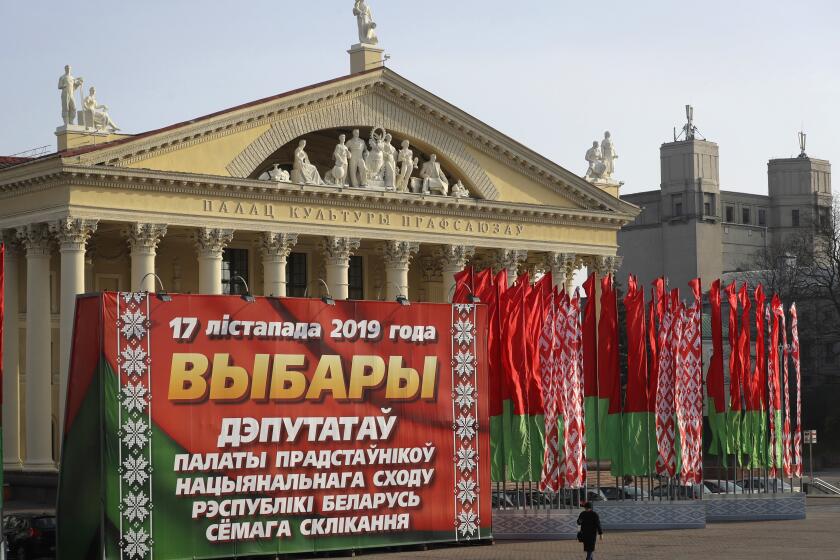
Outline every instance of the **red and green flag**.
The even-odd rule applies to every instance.
[[[503,269],[488,282],[478,281],[476,295],[488,308],[488,329],[487,336],[489,384],[489,401],[491,456],[491,477],[493,481],[504,481],[505,465],[505,450],[507,435],[504,430],[504,421],[503,416],[504,408],[505,386],[504,369],[501,363],[501,342],[499,302],[507,287],[507,271]],[[492,275],[492,271],[487,270],[479,273],[479,277],[485,272]]]
[[[602,444],[600,427],[601,419],[600,408],[606,405],[599,396],[598,375],[598,336],[596,286],[598,280],[594,273],[589,276],[582,286],[586,296],[586,301],[583,312],[582,327],[582,350],[583,362],[585,423],[587,438],[587,448],[589,457],[595,460],[600,460],[608,458],[602,451]]]
[[[708,398],[708,415],[712,436],[712,441],[708,452],[713,455],[721,455],[724,459],[729,452],[728,447],[729,442],[725,392],[721,304],[721,282],[718,278],[712,283],[709,295],[711,307],[711,330],[713,350],[707,374],[706,382]]]
[[[626,325],[628,360],[627,386],[622,416],[622,454],[617,470],[618,474],[635,476],[648,474],[655,462],[657,452],[655,442],[655,420],[648,396],[646,329],[644,291],[638,284],[634,275],[628,278],[628,292],[624,300],[626,316]]]
[[[779,316],[781,309],[781,301],[775,293],[772,298],[770,307],[766,314],[766,319],[770,327],[768,362],[768,389],[769,397],[768,401],[770,446],[769,456],[770,478],[777,478],[777,470],[783,468],[782,434],[783,424],[781,404],[781,395],[779,374],[780,366],[779,345],[780,341]]]
[[[738,297],[737,284],[733,281],[726,289],[729,308],[729,319],[728,326],[730,358],[729,363],[729,381],[730,395],[729,412],[727,418],[727,433],[729,437],[727,446],[729,453],[737,455],[737,461],[741,463],[741,453],[743,446],[741,439],[742,435],[742,373],[738,343],[738,334],[739,330],[737,313],[738,309]]]
[[[598,432],[597,440],[600,444],[598,460],[610,459],[616,466],[621,458],[621,390],[618,341],[619,336],[617,298],[614,285],[614,276],[609,275],[601,279],[600,318],[597,325],[597,353],[598,399],[597,406],[598,420],[597,424]]]

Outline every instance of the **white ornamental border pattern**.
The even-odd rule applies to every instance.
[[[119,524],[119,543],[121,560],[152,560],[152,526],[151,435],[150,370],[149,301],[147,293],[119,293],[117,299],[118,403],[120,483],[119,488],[120,519]]]
[[[451,306],[452,312],[451,346],[452,350],[452,392],[454,473],[455,541],[478,539],[480,535],[480,485],[478,465],[479,460],[477,371],[476,342],[476,306],[471,304],[455,304]]]

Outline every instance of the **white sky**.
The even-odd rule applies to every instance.
[[[609,128],[618,149],[617,176],[626,183],[623,193],[652,189],[659,185],[658,148],[684,120],[684,104],[694,104],[696,123],[705,137],[721,145],[721,187],[757,193],[766,192],[766,161],[772,157],[788,157],[798,153],[796,133],[804,124],[811,156],[840,161],[840,101],[840,3],[835,0],[705,0],[701,2],[634,0],[589,2],[546,0],[422,0],[370,0],[382,45],[391,56],[390,68],[576,173],[585,172],[584,151]],[[4,155],[55,142],[53,131],[61,123],[57,81],[66,63],[91,86],[125,132],[135,133],[190,119],[231,106],[346,74],[350,68],[346,49],[358,40],[351,0],[145,0],[141,2],[29,0],[0,0],[0,108],[0,154]]]

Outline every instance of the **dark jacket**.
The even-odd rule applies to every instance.
[[[594,551],[595,543],[597,535],[601,535],[603,533],[598,514],[592,510],[585,510],[578,516],[577,524],[581,526],[581,532],[583,536],[584,551]]]

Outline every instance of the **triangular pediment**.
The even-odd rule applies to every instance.
[[[81,148],[63,153],[64,158],[72,155],[74,162],[228,177],[255,178],[268,167],[271,157],[298,138],[321,131],[382,127],[391,132],[396,140],[406,139],[422,154],[435,153],[446,171],[463,182],[475,197],[504,202],[605,211],[633,215],[635,207],[621,201],[560,166],[543,157],[390,70],[378,69],[337,79],[261,100],[193,120],[99,146],[95,149]],[[312,162],[323,169],[332,162]]]

